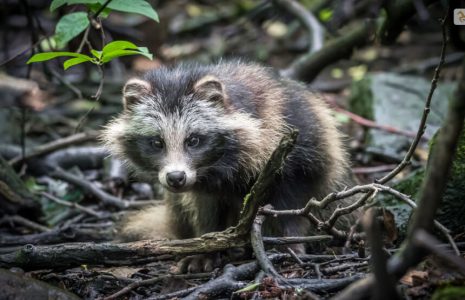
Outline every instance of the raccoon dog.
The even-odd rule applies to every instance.
[[[232,61],[205,66],[189,64],[183,64],[173,68],[160,68],[149,72],[142,77],[129,80],[123,90],[124,111],[106,126],[103,136],[106,144],[113,154],[123,159],[139,173],[161,184],[165,191],[165,205],[143,211],[130,218],[125,227],[125,234],[145,238],[187,238],[200,236],[205,233],[222,230],[237,223],[244,197],[289,127],[296,127],[300,133],[295,146],[285,162],[282,172],[274,185],[269,202],[277,209],[294,209],[303,207],[311,197],[319,198],[344,187],[349,180],[348,161],[336,124],[325,104],[301,84],[287,79],[281,78],[270,69],[251,63]],[[289,217],[271,221],[264,227],[268,234],[287,236],[303,236],[316,231],[305,218]],[[335,206],[314,212],[321,217],[327,217]],[[352,215],[339,221],[350,224]],[[300,252],[306,251],[300,244],[295,249]]]

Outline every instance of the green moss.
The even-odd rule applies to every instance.
[[[452,169],[451,174],[452,178],[455,179],[460,179],[458,183],[465,185],[465,173],[465,130],[463,130],[461,135],[458,146],[456,152]]]
[[[397,183],[394,187],[394,188],[403,193],[411,196],[412,197],[416,198],[420,189],[425,173],[425,169],[422,168],[415,171],[411,174],[404,180]]]
[[[397,226],[399,231],[399,235],[398,242],[401,242],[405,236],[407,229],[408,223],[412,212],[412,208],[404,202],[400,201],[395,197],[391,195],[387,194],[382,194],[379,199],[381,205],[387,208],[394,214]],[[412,197],[412,199],[416,199],[420,189],[425,173],[425,169],[422,168],[415,171],[407,177],[393,186],[393,188],[403,193]]]
[[[465,287],[463,286],[450,286],[448,287],[440,288],[435,291],[432,297],[432,300],[458,300],[465,299]]]
[[[244,210],[247,206],[249,201],[250,201],[251,193],[249,193],[244,197],[243,202],[241,213],[241,216],[244,212]]]
[[[437,213],[437,219],[454,233],[460,233],[465,231],[465,224],[463,216],[465,215],[465,198],[462,196],[465,195],[465,131],[462,132],[457,148],[447,186],[443,199],[442,204]],[[434,143],[432,148],[434,152]]]
[[[349,100],[350,110],[355,113],[368,119],[372,120],[374,119],[373,100],[373,93],[371,88],[372,84],[372,79],[368,76],[360,80],[353,82],[351,87],[351,91]]]
[[[442,203],[436,215],[436,219],[449,229],[454,233],[460,233],[465,231],[465,224],[463,216],[465,215],[465,198],[462,196],[465,195],[465,130],[461,135],[452,167],[442,201]],[[391,210],[395,215],[401,238],[402,238],[407,228],[407,224],[411,214],[411,210],[409,206],[401,202],[394,197],[389,195],[383,195],[380,199],[380,203],[385,207]],[[393,187],[398,191],[411,196],[414,200],[418,199],[419,191],[421,187],[425,172],[425,169],[420,169],[398,183]],[[430,142],[430,153],[434,151],[437,138],[437,132]]]
[[[374,101],[374,96],[372,90],[372,77],[368,76],[360,80],[352,82],[350,97],[349,100],[350,111],[363,117],[367,119],[374,120],[374,107],[373,109]],[[368,129],[365,133],[365,142],[367,145],[371,144],[371,136],[369,133]]]

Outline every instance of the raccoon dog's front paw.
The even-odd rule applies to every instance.
[[[221,258],[219,252],[214,254],[203,254],[188,256],[180,260],[177,265],[178,271],[180,273],[192,273],[211,272],[215,268],[221,266]]]

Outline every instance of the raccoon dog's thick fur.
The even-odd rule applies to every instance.
[[[125,160],[139,173],[160,183],[165,189],[165,206],[147,209],[130,218],[125,227],[125,234],[135,235],[141,238],[185,238],[196,237],[209,232],[222,230],[237,223],[244,197],[289,127],[295,127],[300,131],[295,147],[286,160],[281,176],[276,179],[269,201],[276,209],[293,209],[303,207],[312,196],[319,199],[329,193],[340,190],[347,184],[349,176],[347,156],[334,120],[325,104],[301,84],[278,76],[271,69],[250,63],[231,61],[206,66],[186,64],[171,68],[160,68],[149,72],[142,77],[129,80],[124,89],[124,111],[106,127],[103,135],[105,142],[113,154]],[[265,227],[268,234],[291,236],[305,235],[315,231],[306,219],[297,217],[271,219]],[[321,217],[327,217],[333,211],[333,206],[314,212]],[[342,218],[341,222],[350,223],[351,216]]]

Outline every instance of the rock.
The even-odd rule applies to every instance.
[[[352,86],[351,95],[349,100],[351,111],[373,121],[378,124],[394,127],[405,131],[416,132],[430,88],[430,82],[420,77],[401,75],[390,73],[381,73],[377,74],[371,74],[359,81],[354,82]],[[401,157],[410,145],[412,138],[394,134],[375,129],[368,129],[366,135],[367,150],[389,157]],[[432,137],[439,127],[447,111],[447,99],[453,96],[456,84],[440,83],[435,92],[431,104],[431,110],[428,119],[425,137]]]

